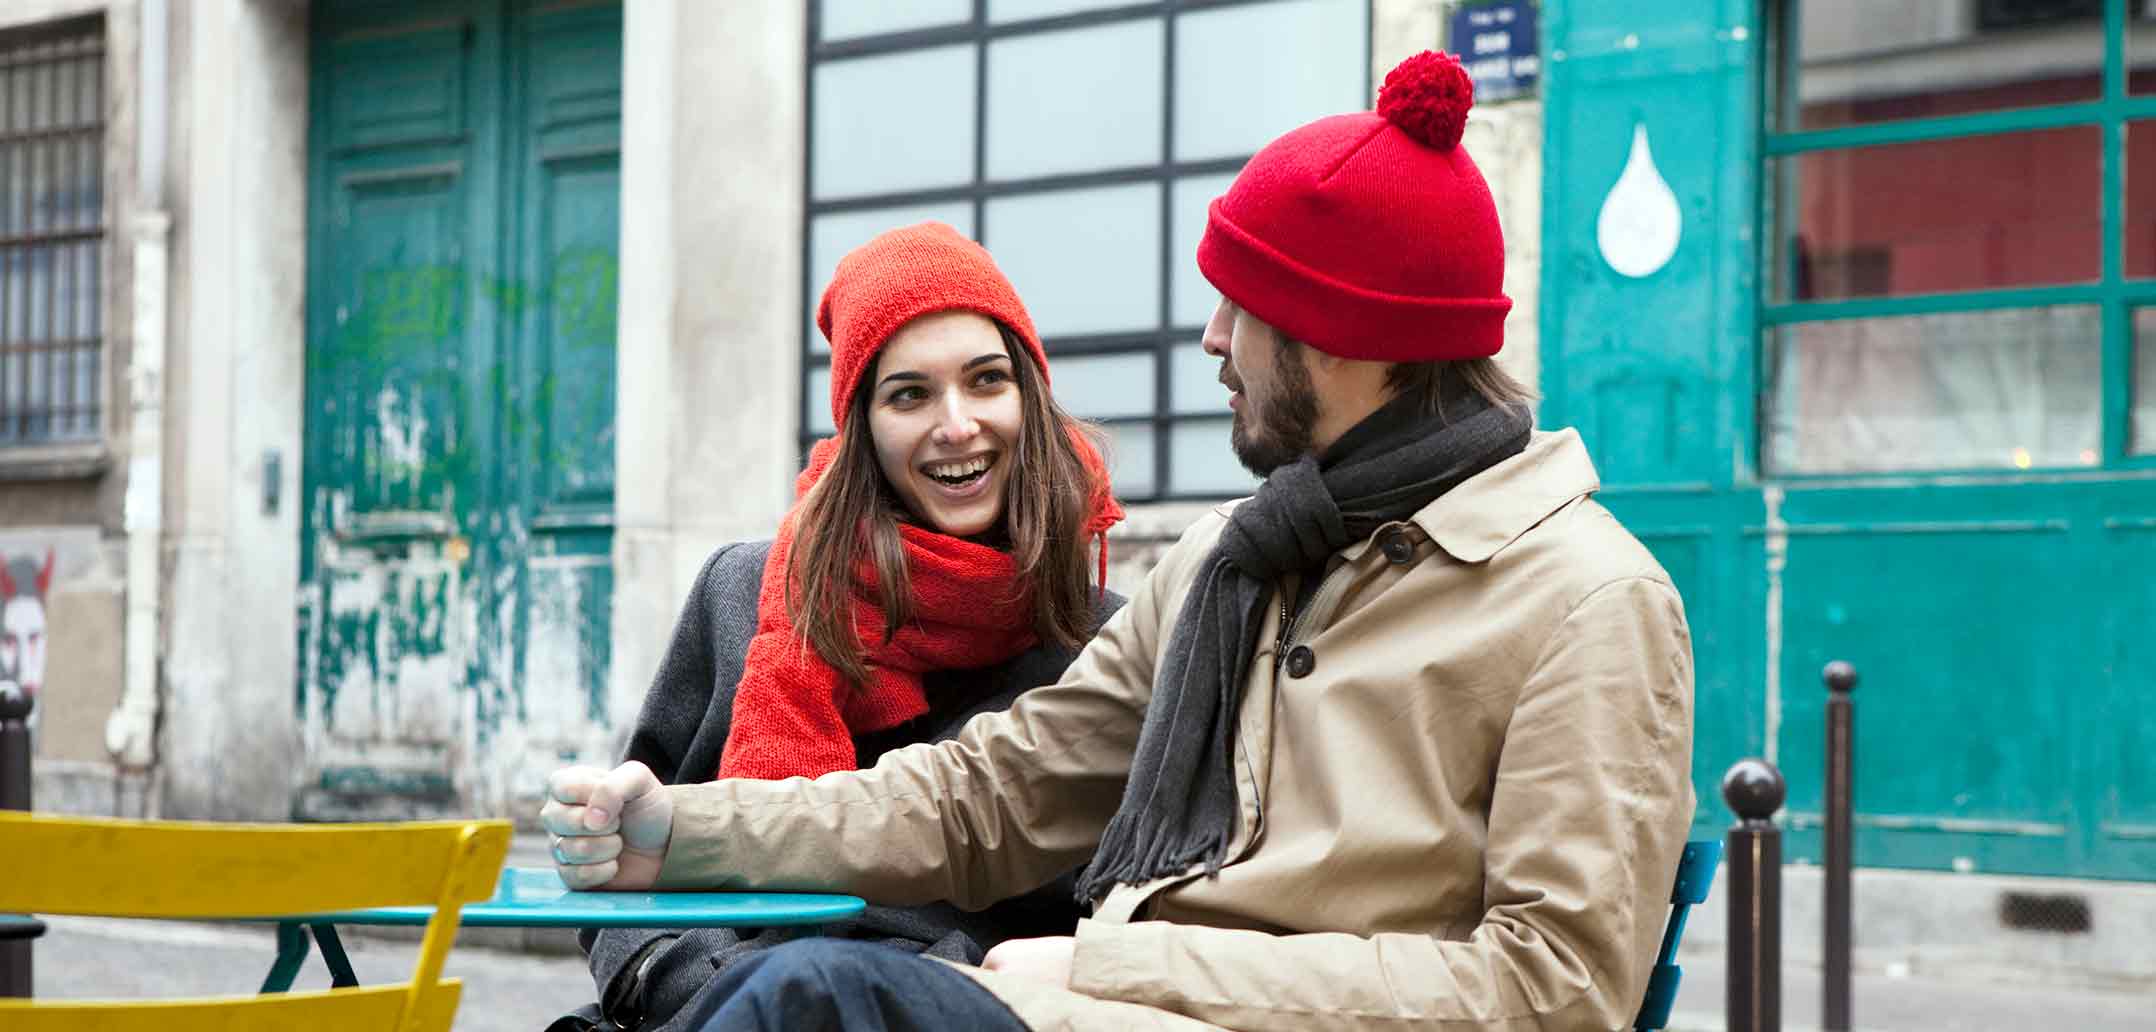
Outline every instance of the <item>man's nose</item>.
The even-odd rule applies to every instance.
[[[1206,354],[1219,358],[1226,358],[1230,356],[1233,325],[1232,309],[1224,298],[1217,305],[1206,326],[1201,339],[1201,347]]]

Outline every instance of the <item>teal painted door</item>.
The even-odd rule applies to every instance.
[[[313,58],[306,442],[297,702],[308,742],[301,816],[505,811],[563,758],[605,752],[613,473],[615,286],[619,192],[620,8],[612,4],[460,3],[317,4]]]
[[[1718,795],[1719,776],[1741,756],[1773,755],[1788,779],[1789,857],[1818,859],[1823,773],[1823,665],[1837,657],[1857,664],[1857,862],[1863,865],[2156,880],[2156,770],[2146,745],[2156,733],[2156,577],[2156,482],[2142,473],[1925,475],[1777,478],[1760,472],[1757,405],[1762,334],[1759,309],[1764,13],[1757,0],[1640,0],[1622,5],[1545,0],[1546,123],[1541,331],[1545,425],[1577,425],[1605,478],[1604,500],[1658,555],[1685,596],[1698,668],[1695,836],[1718,835],[1731,820]],[[1617,272],[1604,239],[1602,218],[1643,127],[1657,172],[1676,199],[1682,234],[1667,262],[1640,276]]]

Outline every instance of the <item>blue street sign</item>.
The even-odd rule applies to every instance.
[[[1534,0],[1498,0],[1453,10],[1450,21],[1449,47],[1465,65],[1474,83],[1477,102],[1497,101],[1534,94],[1540,69],[1537,21],[1538,5]]]

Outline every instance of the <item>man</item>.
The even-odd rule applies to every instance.
[[[662,787],[640,766],[558,771],[543,815],[571,886],[830,889],[896,905],[943,899],[971,909],[1031,888],[1091,856],[1079,892],[1095,909],[1071,937],[1009,941],[973,970],[850,944],[795,943],[733,970],[705,1028],[1611,1029],[1628,1026],[1644,992],[1690,814],[1691,655],[1680,599],[1653,558],[1591,498],[1598,481],[1576,433],[1531,434],[1524,393],[1489,361],[1502,345],[1502,243],[1487,186],[1459,144],[1472,87],[1453,58],[1425,52],[1388,75],[1377,111],[1320,119],[1268,145],[1212,207],[1198,264],[1224,297],[1203,338],[1232,394],[1235,453],[1266,480],[1254,497],[1201,518],[1059,681],[969,725],[955,741],[890,753],[875,768],[816,779]]]

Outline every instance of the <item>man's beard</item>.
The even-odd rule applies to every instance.
[[[1314,450],[1314,435],[1319,413],[1314,387],[1298,345],[1281,341],[1276,352],[1275,397],[1260,406],[1252,396],[1245,392],[1245,406],[1235,415],[1231,429],[1231,446],[1241,464],[1260,478]]]

